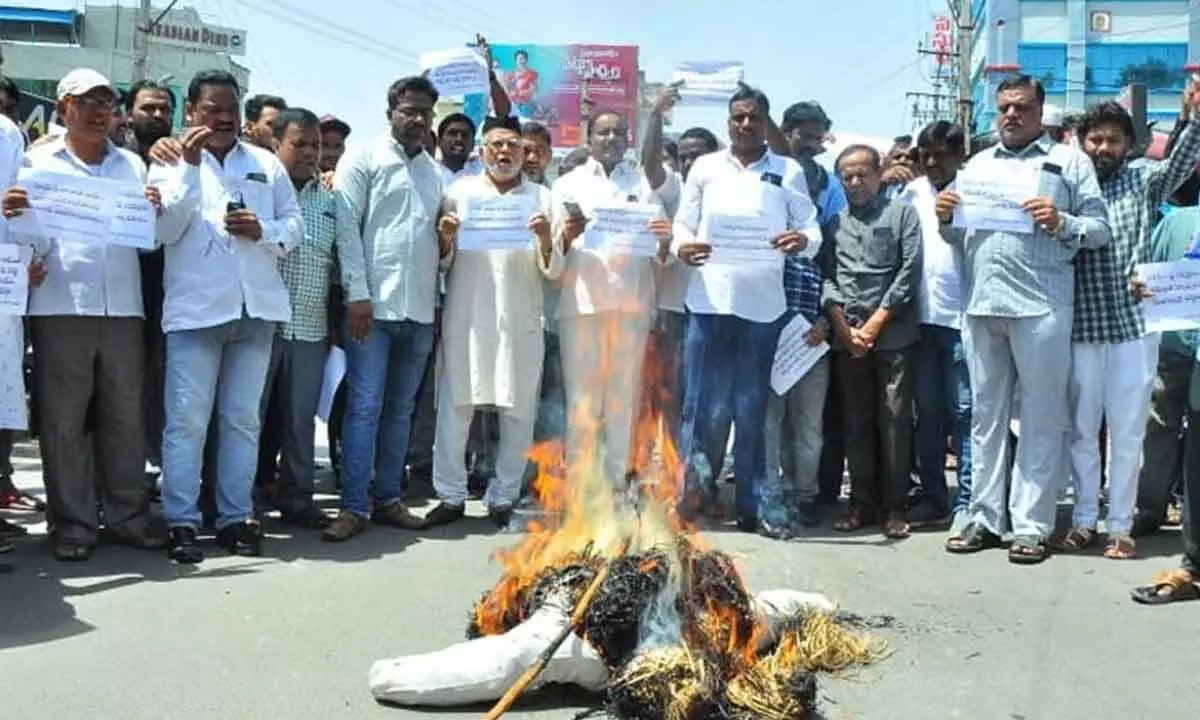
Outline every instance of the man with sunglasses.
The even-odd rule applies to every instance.
[[[150,488],[142,477],[145,458],[142,409],[143,355],[143,307],[137,249],[109,244],[33,237],[35,262],[31,267],[29,310],[37,371],[43,465],[49,505],[48,514],[56,559],[64,561],[89,560],[98,540],[101,506],[105,523],[115,539],[146,549],[161,547],[164,541],[149,523]],[[116,147],[107,134],[120,97],[106,77],[89,68],[69,72],[57,85],[58,110],[67,132],[27,152],[24,164],[28,170],[146,185],[146,167],[136,155]],[[17,185],[3,195],[4,217],[15,218],[29,209],[29,192]],[[83,431],[90,402],[94,404],[99,452],[94,473],[88,471],[91,443]],[[156,188],[146,188],[146,199],[161,209],[160,196]]]

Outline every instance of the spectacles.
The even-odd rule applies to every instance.
[[[431,108],[427,109],[423,108],[418,108],[399,106],[394,109],[395,112],[405,117],[412,118],[424,117],[429,118],[434,115],[434,110]]]
[[[507,150],[515,152],[523,147],[523,143],[518,140],[496,140],[486,143],[486,147],[493,152]]]
[[[118,104],[118,99],[110,95],[106,94],[104,95],[90,95],[72,96],[75,101],[80,105],[81,109],[88,110],[113,110]]]

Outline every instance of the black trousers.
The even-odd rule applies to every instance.
[[[835,354],[835,364],[839,366],[839,393],[842,404],[844,437],[851,480],[851,505],[868,513],[903,512],[906,507],[913,461],[914,403],[916,368],[916,345],[900,349],[872,351],[857,360],[844,351]]]

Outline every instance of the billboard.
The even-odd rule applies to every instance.
[[[593,44],[544,45],[492,44],[493,68],[513,103],[514,113],[524,120],[534,120],[544,123],[551,131],[553,145],[558,148],[573,148],[583,144],[582,130],[585,100],[593,111],[610,110],[620,113],[630,126],[630,144],[636,144],[638,113],[638,50],[637,46]],[[464,112],[480,125],[489,110],[489,99],[481,94],[464,97]]]

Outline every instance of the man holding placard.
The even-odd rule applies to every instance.
[[[170,165],[155,163],[150,178],[163,189],[165,210],[157,234],[165,249],[165,297],[163,324],[167,336],[166,399],[162,486],[163,508],[170,531],[168,558],[179,563],[198,563],[204,559],[197,542],[202,459],[214,403],[217,410],[217,543],[233,555],[261,555],[263,533],[254,515],[253,488],[261,423],[260,410],[277,324],[291,319],[290,297],[279,271],[279,261],[304,239],[304,228],[291,179],[275,155],[240,139],[240,88],[234,76],[221,70],[198,73],[189,83],[186,110],[190,128],[182,138],[183,162]]]
[[[827,231],[829,246],[824,248],[822,304],[830,318],[834,333],[839,397],[842,405],[846,453],[851,480],[851,505],[848,515],[833,527],[845,533],[884,520],[884,535],[895,540],[909,535],[906,507],[912,463],[913,411],[916,376],[916,343],[919,337],[919,318],[914,302],[920,277],[921,240],[920,221],[914,206],[889,199],[882,191],[882,158],[875,148],[855,144],[844,150],[835,163],[849,203]]]
[[[945,239],[964,248],[966,287],[966,335],[972,391],[973,490],[967,525],[946,542],[949,553],[971,553],[999,545],[1010,521],[1014,538],[1008,554],[1011,563],[1037,564],[1046,558],[1046,543],[1053,526],[1055,502],[1064,471],[1064,437],[1069,428],[1068,395],[1075,281],[1074,261],[1080,249],[1100,247],[1111,239],[1106,208],[1091,161],[1077,149],[1055,142],[1043,132],[1041,121],[1045,92],[1040,82],[1028,76],[1015,76],[1002,82],[997,90],[999,144],[977,154],[957,176],[955,190],[942,190],[935,205]],[[1014,385],[1019,385],[1022,428],[1009,492],[1008,447]]]
[[[769,103],[760,91],[742,86],[728,101],[730,149],[698,157],[690,169],[674,227],[673,249],[681,260],[695,267],[685,300],[689,314],[684,345],[684,400],[681,452],[687,464],[688,488],[694,502],[709,500],[714,491],[713,459],[721,456],[725,429],[732,414],[735,426],[734,455],[738,525],[746,533],[759,528],[758,490],[765,476],[763,433],[770,373],[786,307],[783,285],[784,254],[802,253],[811,259],[821,247],[821,234],[802,168],[795,161],[771,152],[766,143]]]
[[[1127,159],[1135,139],[1134,122],[1128,111],[1113,101],[1090,107],[1078,127],[1082,150],[1093,160],[1107,207],[1112,234],[1111,241],[1101,248],[1081,251],[1075,261],[1076,299],[1072,352],[1071,395],[1073,422],[1070,455],[1076,493],[1072,527],[1060,545],[1066,551],[1079,551],[1091,546],[1097,535],[1103,469],[1097,440],[1102,420],[1108,422],[1109,468],[1106,558],[1131,559],[1136,551],[1132,533],[1142,441],[1146,428],[1160,336],[1146,335],[1142,310],[1127,289],[1137,263],[1146,257],[1155,215],[1161,203],[1189,178],[1200,158],[1200,120],[1192,119],[1178,136],[1165,163]],[[1185,96],[1192,109],[1200,107],[1200,85],[1194,79]]]
[[[629,142],[629,129],[623,117],[614,111],[599,111],[591,121],[588,143],[589,156],[582,166],[559,178],[553,189],[554,225],[568,259],[557,312],[567,404],[567,456],[575,457],[593,442],[587,435],[600,433],[604,474],[618,488],[626,487],[635,420],[639,409],[644,354],[656,304],[655,267],[667,259],[671,217],[678,203],[679,187],[675,175],[664,168],[661,151],[643,156],[641,166],[624,158]]]
[[[162,547],[163,539],[150,528],[151,489],[144,480],[145,438],[143,431],[143,315],[138,248],[154,248],[155,221],[160,205],[158,189],[146,187],[146,167],[135,154],[116,147],[106,135],[120,96],[107,78],[92,69],[78,69],[67,74],[57,86],[58,110],[67,131],[28,152],[17,186],[6,191],[2,207],[9,222],[10,241],[31,242],[46,279],[31,291],[29,303],[40,406],[41,446],[49,505],[48,514],[56,559],[67,561],[88,560],[99,538],[99,504],[103,506],[105,524],[117,539],[142,548]],[[92,446],[84,430],[89,404],[95,405],[99,455],[94,475],[88,471]]]
[[[544,350],[542,328],[544,278],[557,279],[564,265],[561,249],[552,243],[549,190],[522,177],[523,147],[517,119],[486,119],[483,131],[484,175],[460,180],[447,193],[438,227],[442,243],[453,248],[447,258],[446,284],[433,482],[442,503],[426,517],[431,525],[447,524],[462,517],[468,489],[464,457],[472,416],[477,408],[496,408],[499,418],[499,444],[493,477],[485,498],[490,518],[500,527],[507,527],[526,467],[525,454],[533,439]]]

